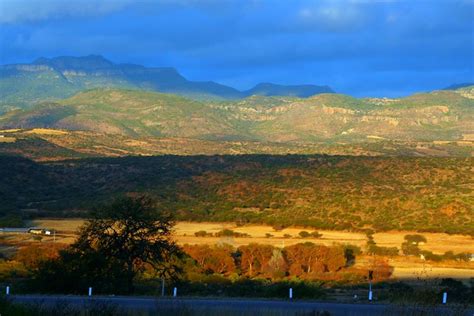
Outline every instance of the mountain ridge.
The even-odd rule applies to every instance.
[[[464,91],[440,91],[416,94],[402,99],[391,99],[386,103],[378,99],[359,99],[340,94],[321,94],[309,98],[256,96],[234,101],[199,101],[175,95],[148,91],[100,88],[83,91],[67,99],[39,104],[31,109],[12,111],[0,117],[0,128],[47,128],[92,131],[136,137],[180,137],[207,140],[269,141],[281,143],[302,142],[312,143],[322,141],[345,142],[363,141],[369,138],[410,141],[462,141],[471,137],[474,118],[474,100],[464,95]]]
[[[241,99],[254,94],[305,97],[320,93],[330,93],[334,92],[330,87],[313,85],[288,85],[271,84],[270,91],[263,91],[258,83],[254,88],[243,91],[212,81],[192,81],[187,79],[172,67],[149,67],[127,63],[114,63],[100,55],[90,55],[81,57],[61,56],[50,58],[40,57],[31,63],[0,65],[0,106],[19,107],[26,107],[39,101],[59,99],[69,97],[80,91],[92,88],[129,88],[176,94],[200,100],[207,99]]]

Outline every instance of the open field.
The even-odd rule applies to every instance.
[[[301,238],[298,234],[302,231],[314,232],[314,228],[294,227],[290,227],[276,231],[273,227],[266,225],[252,225],[238,226],[234,223],[190,222],[178,222],[175,227],[175,237],[179,244],[213,244],[226,242],[236,246],[247,244],[252,242],[277,246],[282,245],[289,245],[309,241],[321,244],[329,245],[338,244],[352,244],[360,247],[364,247],[367,241],[365,234],[356,232],[337,231],[325,230],[317,230],[322,236],[319,238]],[[420,248],[441,254],[447,251],[453,251],[454,253],[465,252],[470,252],[474,253],[474,240],[471,236],[461,235],[450,235],[442,233],[422,233],[427,239],[427,244],[420,244]],[[32,222],[32,226],[44,227],[57,230],[59,235],[65,237],[75,232],[85,221],[81,219],[41,219]],[[401,248],[400,246],[404,240],[404,236],[408,234],[415,234],[416,232],[405,231],[397,232],[393,231],[374,234],[375,243],[380,246]],[[234,238],[224,237],[196,237],[194,234],[199,231],[215,234],[224,229],[228,229],[240,233],[244,233],[249,235],[249,237]],[[271,237],[267,237],[266,234],[271,234]]]
[[[417,264],[417,265],[410,267],[404,267],[394,266],[395,268],[393,273],[392,278],[399,279],[403,279],[444,278],[448,277],[456,279],[467,279],[474,278],[474,268],[457,268],[439,267],[435,267],[428,265],[421,265]]]
[[[321,230],[317,232],[323,235],[319,238],[302,238],[297,234],[304,230],[310,232],[315,231],[311,229],[298,227],[291,227],[276,231],[271,226],[261,225],[254,225],[238,226],[234,223],[186,222],[178,222],[175,227],[175,239],[180,244],[230,244],[236,247],[251,243],[268,244],[278,247],[282,247],[309,241],[314,243],[327,245],[340,244],[349,244],[356,245],[364,249],[367,239],[364,234],[355,232]],[[445,261],[441,262],[427,262],[415,257],[399,257],[390,258],[390,263],[394,268],[393,277],[400,279],[435,278],[451,277],[461,279],[474,278],[474,262]],[[439,253],[447,251],[460,252],[474,252],[474,240],[469,236],[440,234],[442,233],[423,233],[429,242],[420,246],[424,249]],[[75,239],[75,232],[85,221],[81,219],[43,219],[33,221],[30,225],[57,230],[56,237],[49,236],[43,236],[42,242],[52,241],[56,238],[56,242],[65,243],[72,243]],[[404,235],[416,232],[388,232],[374,234],[375,240],[379,246],[396,247],[400,248]],[[195,237],[194,232],[203,231],[215,234],[224,229],[228,229],[241,233],[246,233],[250,237]],[[4,235],[4,240],[13,243],[34,242],[34,236],[27,234],[19,234],[15,235]],[[358,259],[360,265],[366,264],[372,257],[363,256]],[[265,236],[271,233],[272,237]]]
[[[437,254],[442,254],[448,251],[453,251],[454,253],[465,252],[474,253],[474,238],[463,235],[450,235],[442,233],[427,233],[423,232],[422,235],[426,237],[428,243],[419,245],[421,249],[431,251]],[[384,232],[380,233],[374,234],[374,239],[379,246],[392,247],[400,247],[405,235],[409,234],[413,234],[413,232]]]

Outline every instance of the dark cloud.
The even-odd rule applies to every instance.
[[[472,1],[364,1],[358,0],[336,1],[267,1],[263,0],[233,1],[210,0],[204,1],[182,0],[135,1],[123,0],[103,1],[83,0],[69,2],[56,0],[35,1],[19,0],[4,0],[0,6],[0,58],[2,63],[29,61],[41,56],[101,54],[117,62],[131,62],[153,66],[173,66],[194,80],[214,80],[241,88],[247,88],[260,81],[270,81],[289,84],[304,83],[328,84],[338,91],[359,95],[384,95],[395,96],[421,90],[428,90],[459,82],[474,81],[473,72],[474,5]]]

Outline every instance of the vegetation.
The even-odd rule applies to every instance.
[[[79,291],[91,285],[99,291],[115,291],[129,293],[133,293],[135,280],[149,265],[161,276],[175,272],[175,267],[172,263],[172,257],[179,255],[180,251],[170,238],[171,229],[173,225],[172,216],[157,209],[154,201],[145,195],[118,199],[111,204],[99,208],[91,214],[91,218],[80,231],[77,241],[68,248],[59,252],[59,257],[41,261],[34,273],[34,280],[37,286],[43,289],[57,291]]]
[[[49,128],[88,131],[132,137],[176,137],[202,140],[278,142],[291,144],[297,142],[312,143],[323,142],[339,142],[351,144],[376,140],[386,140],[415,142],[434,141],[463,141],[471,132],[470,122],[474,119],[473,100],[455,91],[441,91],[415,95],[385,104],[379,104],[370,99],[359,99],[337,94],[323,94],[304,99],[284,97],[253,97],[244,100],[219,102],[215,101],[197,101],[174,95],[137,90],[95,89],[81,92],[67,99],[38,104],[27,110],[11,111],[0,117],[0,128]],[[428,147],[423,151],[439,154]]]
[[[161,209],[174,214],[178,220],[209,221],[228,221],[244,223],[264,223],[278,227],[294,225],[326,229],[364,231],[370,227],[376,231],[399,230],[472,234],[474,230],[474,223],[470,220],[474,215],[472,172],[472,158],[359,157],[313,155],[293,156],[248,155],[244,156],[204,156],[182,157],[173,156],[94,159],[40,163],[17,157],[0,157],[0,196],[2,202],[0,209],[4,215],[15,213],[26,219],[30,216],[82,216],[98,201],[107,201],[111,197],[127,192],[146,192],[156,198]]]

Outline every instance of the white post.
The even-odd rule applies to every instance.
[[[368,297],[369,301],[372,301],[373,296],[372,289],[372,283],[370,280],[369,287],[369,295]]]
[[[6,286],[6,295],[9,295],[10,293],[10,286]]]
[[[443,295],[442,303],[445,304],[447,303],[447,292],[444,292]]]
[[[177,289],[178,288],[174,287],[173,292],[173,297],[177,297]]]
[[[91,297],[92,295],[92,287],[89,287],[88,292],[88,296]]]
[[[292,300],[293,296],[293,290],[291,287],[289,290],[289,299]]]

